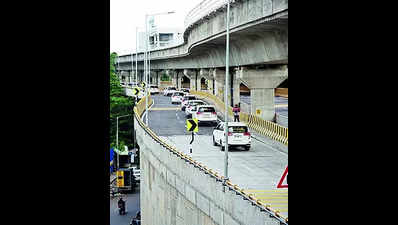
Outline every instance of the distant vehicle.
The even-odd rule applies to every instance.
[[[130,223],[130,225],[141,225],[141,217],[140,212],[139,210],[134,218],[133,217]]]
[[[201,100],[190,100],[189,99],[188,104],[186,107],[185,114],[186,112],[186,117],[190,118],[190,116],[191,118],[193,113],[196,113],[197,109],[196,105],[197,106],[200,105],[204,105],[208,104]]]
[[[181,88],[180,91],[182,91],[186,93],[189,93],[190,92],[189,88]]]
[[[159,90],[157,85],[150,85],[150,89],[149,90],[150,94],[159,94]]]
[[[127,85],[132,87],[133,85],[133,83],[127,83],[129,84]]]
[[[247,126],[247,125],[241,122],[228,122],[228,146],[240,146],[244,147],[246,151],[250,150],[251,144],[251,135]],[[213,135],[213,145],[215,146],[219,145],[221,146],[221,150],[224,151],[225,149],[225,139],[224,141],[225,135],[224,129],[225,127],[225,122],[221,122],[214,128]]]
[[[194,95],[186,95],[182,98],[181,103],[181,110],[184,111],[185,111],[185,109],[187,105],[189,100],[197,100],[197,97]]]
[[[211,105],[199,105],[195,107],[197,108],[196,113],[192,113],[192,118],[198,120],[198,124],[205,122],[208,123],[217,124],[217,114],[215,108],[215,106]]]
[[[185,93],[180,91],[177,91],[173,92],[173,93],[171,97],[171,103],[173,104],[178,103],[176,104],[181,103],[182,99],[185,95]]]
[[[168,88],[164,89],[163,94],[165,96],[171,96],[173,92],[175,92],[177,90],[176,87],[166,87]]]
[[[124,86],[126,84],[123,82],[121,82],[121,85]]]

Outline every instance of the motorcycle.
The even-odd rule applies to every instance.
[[[119,215],[125,215],[126,213],[125,209],[125,205],[124,204],[126,203],[119,203],[118,206],[119,211]]]

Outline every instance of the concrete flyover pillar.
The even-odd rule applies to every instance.
[[[183,74],[190,79],[190,90],[197,90],[196,87],[197,89],[197,84],[196,80],[197,74],[196,70],[190,69],[184,69]]]
[[[176,70],[168,69],[167,71],[166,69],[166,74],[171,77],[172,85],[173,86],[177,87],[177,77],[176,79],[177,75]]]
[[[238,71],[239,71],[236,67],[235,72],[236,73],[233,73],[232,81],[233,95],[232,94],[233,101],[233,105],[238,104],[239,106],[240,102],[240,88],[241,80],[237,77],[239,76]]]
[[[177,84],[177,88],[180,89],[182,88],[182,80],[181,80],[183,76],[183,74],[179,71],[181,70],[177,70],[176,73]]]
[[[200,80],[203,76],[206,79],[207,83],[207,90],[205,90],[209,93],[213,94],[213,81],[214,79],[213,74],[212,74],[210,69],[200,69],[199,72],[199,83],[200,81]]]
[[[213,75],[215,83],[215,94],[220,100],[224,101],[225,81],[225,70],[223,70],[216,68],[218,69],[212,69],[210,73]]]
[[[274,96],[274,89],[281,83],[288,78],[288,70],[286,65],[282,65],[275,68],[258,69],[254,69],[240,68],[236,73],[238,78],[250,89],[251,101],[251,112],[256,115],[266,120],[273,120],[275,115]]]

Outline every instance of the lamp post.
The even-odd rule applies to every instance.
[[[146,45],[145,58],[145,71],[146,69],[145,76],[146,85],[145,88],[145,96],[146,102],[145,107],[146,115],[146,119],[145,121],[147,127],[148,125],[148,115],[149,117],[148,108],[148,86],[149,82],[148,82],[150,74],[150,67],[148,70],[148,61],[150,60],[150,56],[148,54],[149,41],[148,24],[148,17],[150,16],[154,16],[161,15],[172,14],[176,12],[174,11],[170,11],[168,12],[159,13],[151,14],[146,14],[145,17],[145,36],[146,42],[145,40]]]
[[[137,36],[138,32],[138,27],[136,27],[136,71],[135,75],[136,85],[138,85],[138,77],[137,79],[138,75],[138,66],[137,62],[138,58],[138,34]]]
[[[226,33],[226,61],[225,86],[225,94],[224,98],[225,106],[225,125],[224,129],[225,137],[225,161],[224,166],[225,164],[225,171],[224,169],[225,174],[224,179],[224,183],[226,186],[226,182],[229,178],[228,177],[228,130],[229,132],[228,125],[228,98],[229,70],[229,20],[230,0],[227,0],[227,12]]]

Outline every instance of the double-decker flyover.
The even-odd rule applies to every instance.
[[[284,0],[237,0],[231,1],[230,20],[230,75],[231,87],[229,99],[232,105],[240,102],[240,84],[244,84],[250,90],[251,100],[251,112],[261,112],[258,116],[266,120],[272,120],[275,115],[274,89],[288,78],[288,3]],[[185,23],[183,43],[178,45],[155,50],[150,53],[151,62],[150,83],[160,85],[160,75],[167,75],[171,78],[172,84],[178,88],[182,87],[182,77],[189,78],[189,86],[191,90],[204,90],[222,99],[225,92],[225,87],[226,7],[226,0],[205,0],[188,14]],[[137,79],[139,81],[143,80],[143,67],[144,52],[138,52],[138,54],[119,56],[117,68],[124,83]],[[137,59],[138,74],[132,67],[132,63]]]

